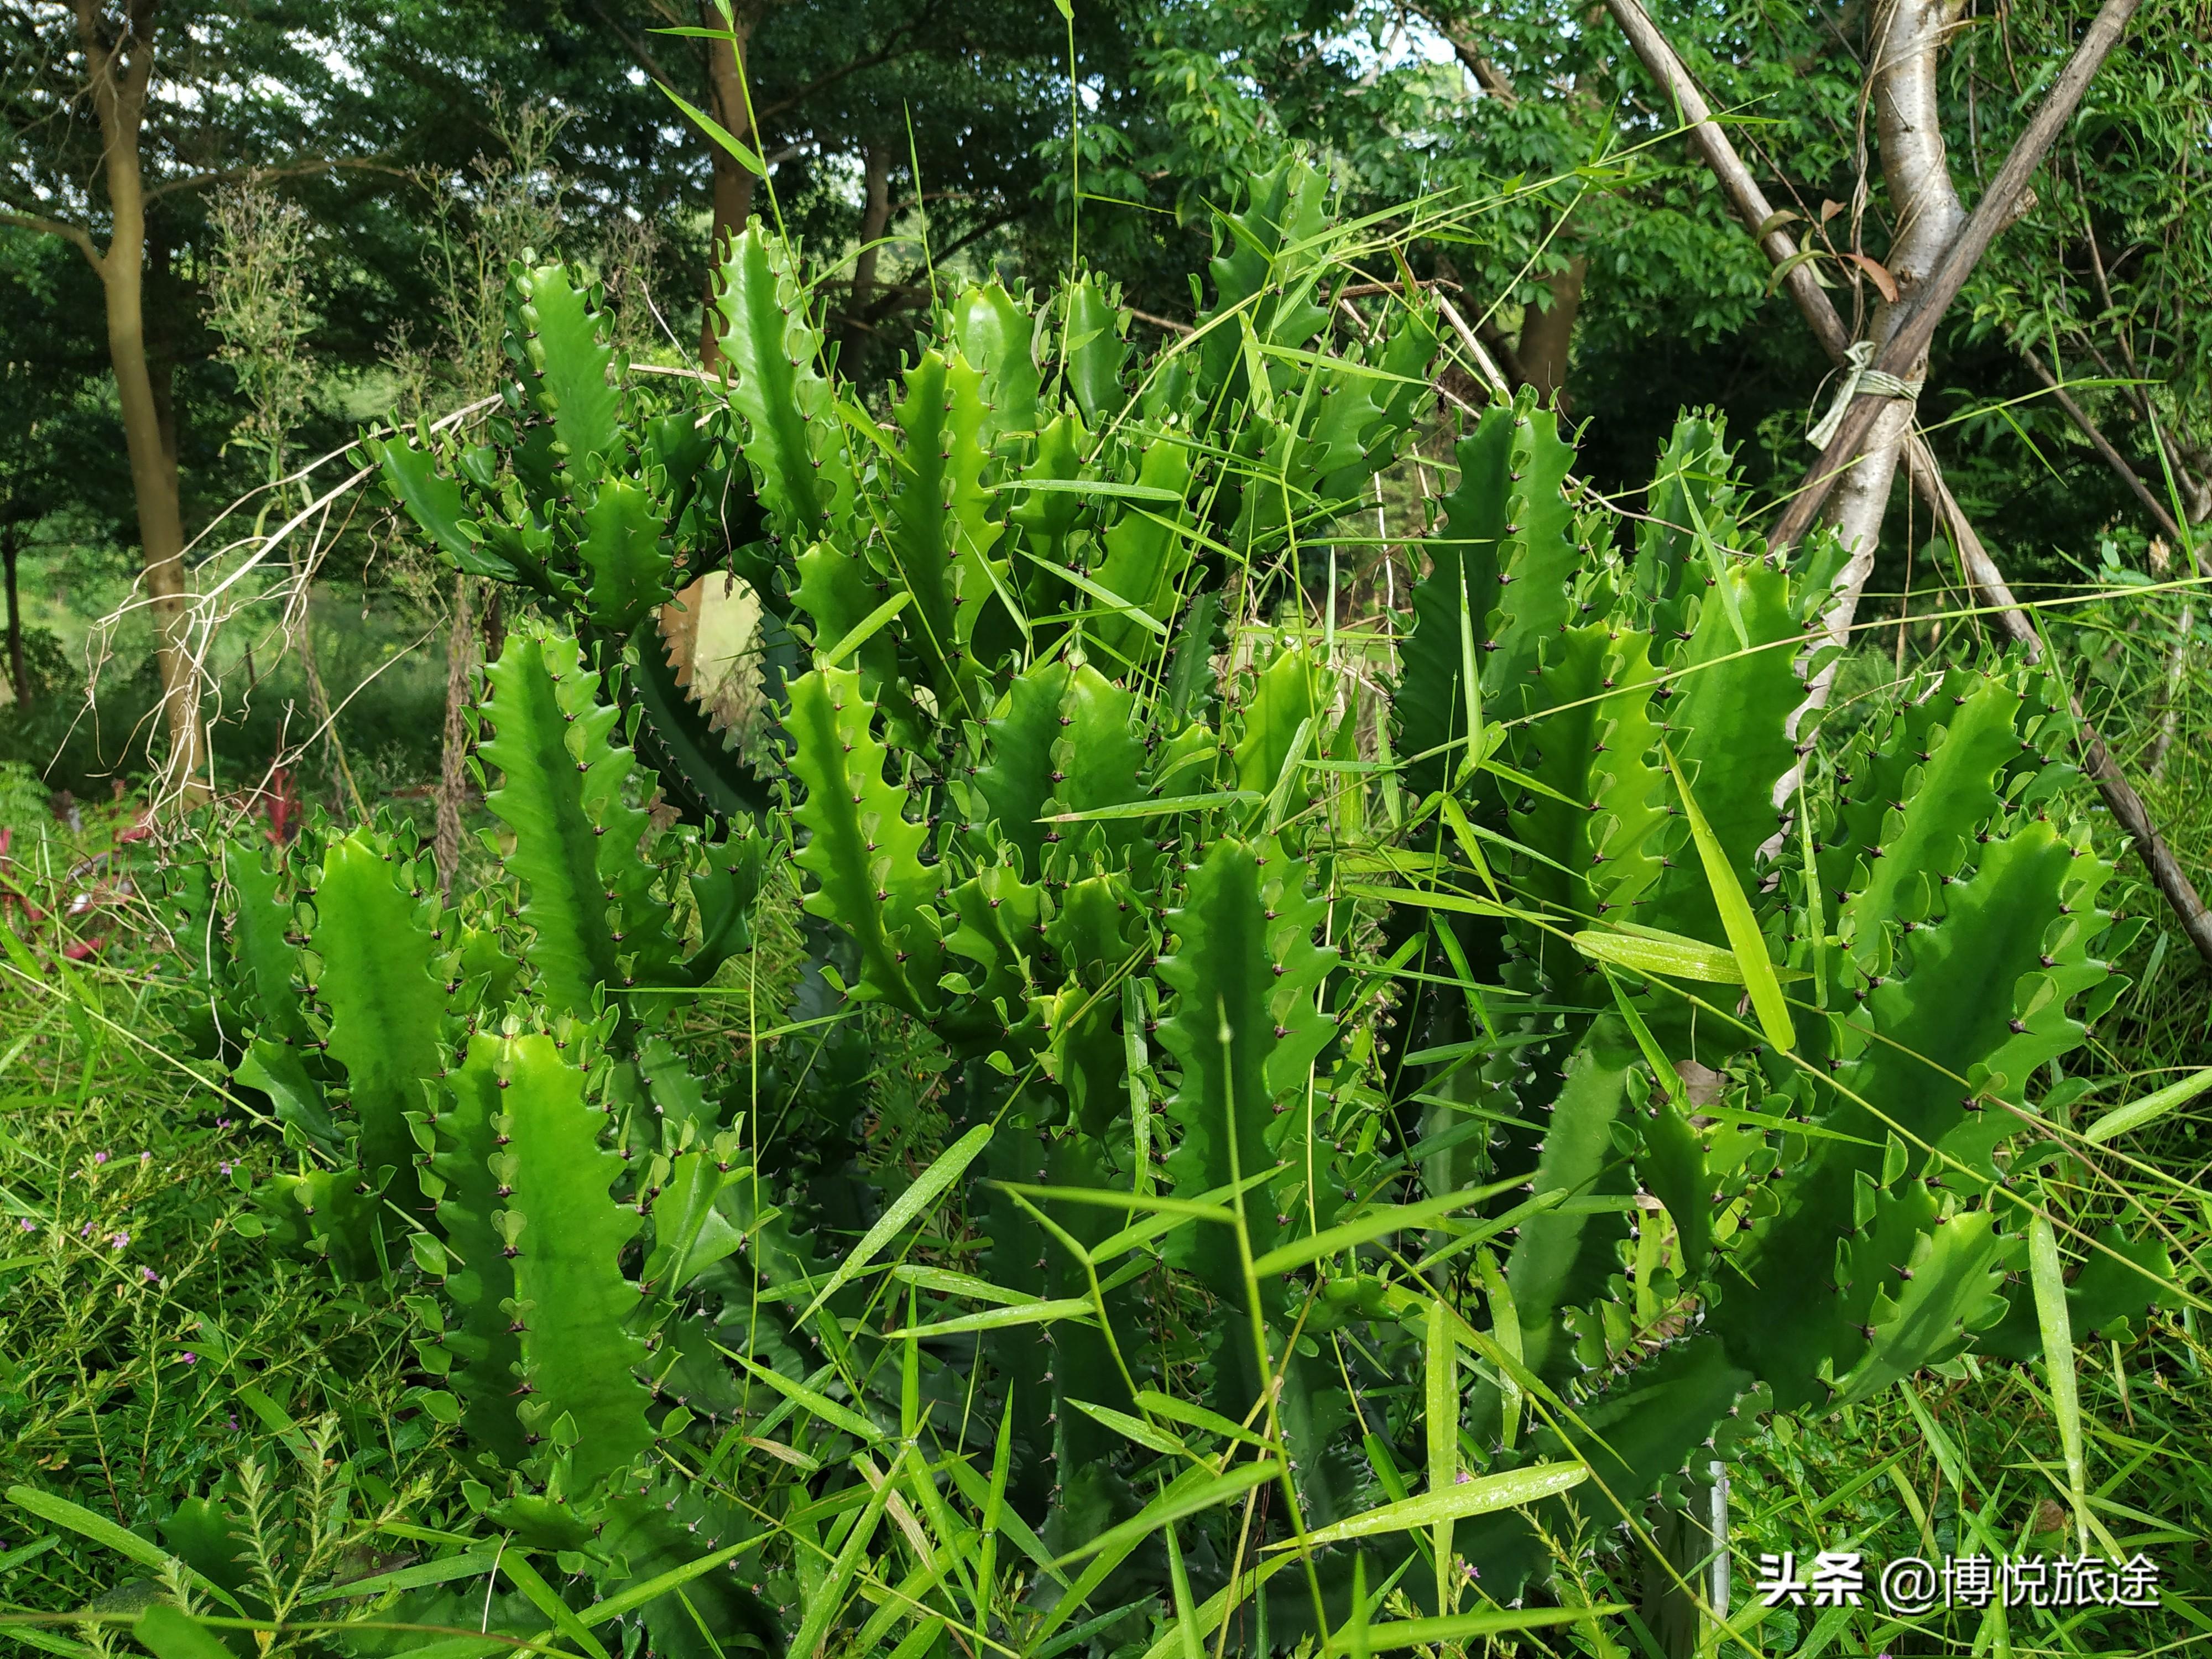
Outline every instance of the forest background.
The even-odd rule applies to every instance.
[[[493,396],[506,370],[507,262],[526,250],[574,261],[604,284],[616,344],[648,369],[720,368],[705,311],[716,248],[761,214],[823,270],[826,331],[855,384],[883,385],[909,359],[944,287],[992,276],[1042,293],[1080,266],[1115,284],[1135,338],[1172,342],[1198,316],[1219,210],[1293,152],[1326,170],[1343,218],[1441,227],[1406,244],[1404,271],[1455,309],[1409,451],[1375,481],[1372,544],[1305,576],[1315,611],[1350,623],[1404,603],[1461,429],[1492,401],[1524,392],[1579,432],[1578,476],[1632,516],[1680,411],[1711,408],[1725,422],[1754,527],[1784,522],[1818,449],[1806,435],[1847,384],[1842,347],[1887,339],[2063,76],[2096,9],[2075,0],[1748,0],[1748,3],[1131,0],[1022,11],[960,0],[755,0],[728,13],[665,0],[496,3],[0,0],[0,535],[8,612],[0,698],[0,817],[15,850],[105,851],[161,804],[208,792],[286,833],[309,811],[351,824],[386,805],[417,821],[449,879],[484,805],[462,761],[471,671],[501,648],[513,597],[445,566],[374,488],[343,489],[363,428],[437,419]],[[1856,550],[1857,609],[1833,696],[1840,704],[2027,627],[2103,738],[2080,793],[2149,853],[2126,1001],[2097,1062],[2112,1075],[2162,1081],[2204,1060],[2212,935],[2195,895],[2212,874],[2212,671],[2197,541],[2212,511],[2212,217],[2199,198],[2212,150],[2211,13],[2184,0],[2136,9],[1932,327],[1915,406],[1893,404],[1826,513]],[[662,618],[693,692],[738,748],[764,739],[755,605],[716,577]],[[1774,1478],[1816,1513],[1887,1484],[1899,1420],[1869,1413]],[[2209,1155],[2197,1117],[2169,1121],[2155,1161],[2198,1191]],[[2185,1463],[2157,1502],[2202,1520],[2208,1470]],[[2082,1385],[2134,1422],[2118,1348]],[[1737,168],[1685,128],[1686,88],[1702,92]]]

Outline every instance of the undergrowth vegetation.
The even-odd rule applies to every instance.
[[[1681,419],[1633,520],[1578,483],[1557,416],[1523,395],[1467,420],[1418,537],[1368,536],[1378,483],[1427,419],[1440,319],[1382,231],[1331,221],[1318,175],[1287,162],[1224,216],[1196,329],[1139,354],[1114,294],[1084,275],[1035,300],[988,283],[944,294],[933,342],[887,387],[848,385],[816,324],[811,274],[757,222],[726,250],[715,380],[633,374],[580,274],[526,253],[508,283],[510,384],[481,428],[368,439],[363,454],[426,543],[526,605],[476,689],[471,751],[494,826],[451,891],[403,818],[130,843],[111,870],[24,866],[6,973],[9,1495],[25,1534],[0,1546],[14,1638],[66,1656],[108,1651],[128,1627],[164,1659],[246,1652],[1142,1656],[1233,1652],[2150,1651],[2209,1629],[2203,1172],[2167,1152],[2196,1085],[2117,1052],[2142,908],[2075,786],[2066,683],[2020,656],[1977,653],[1815,706],[1833,542],[1782,560],[1741,524],[1728,436],[1707,414]],[[2012,1554],[2034,1544],[2160,1564],[2162,1600],[2081,1608],[1770,1607],[1746,1592],[1761,1553]],[[718,570],[757,595],[768,735],[737,753],[688,701],[660,635],[674,593]],[[1401,539],[1418,557],[1402,610],[1314,608],[1302,579]],[[70,885],[112,879],[115,948],[71,956]]]

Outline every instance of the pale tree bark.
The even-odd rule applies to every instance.
[[[157,632],[157,649],[169,748],[161,793],[189,805],[206,797],[204,738],[199,712],[197,677],[185,637],[187,614],[184,532],[174,449],[167,434],[149,356],[145,312],[146,202],[140,151],[144,111],[155,58],[155,17],[160,0],[132,0],[121,28],[112,26],[97,0],[76,0],[76,20],[92,100],[104,142],[103,171],[112,221],[107,248],[96,252],[88,235],[79,245],[101,279],[109,346],[142,543],[144,583]]]
[[[1950,173],[1938,102],[1938,59],[1944,39],[1963,8],[1963,0],[1883,0],[1875,16],[1870,48],[1869,94],[1876,119],[1881,167],[1897,227],[1885,262],[1898,296],[1877,302],[1866,335],[1879,353],[1894,337],[1905,313],[1964,226],[1966,216]],[[1850,556],[1837,582],[1835,603],[1824,618],[1825,633],[1833,644],[1844,643],[1872,568],[1895,474],[1912,425],[1915,405],[1901,399],[1886,402],[1862,450],[1859,462],[1837,485],[1827,515]],[[1832,664],[1813,682],[1812,705],[1824,705],[1834,674]],[[1910,381],[1924,375],[1927,360],[1924,349],[1899,376]]]
[[[2052,83],[1980,199],[1917,292],[1901,298],[1887,341],[1872,366],[1879,374],[1900,378],[1925,358],[1937,325],[1995,239],[2019,215],[2033,174],[2077,108],[2104,60],[2117,46],[2141,0],[2105,0],[2063,70]],[[1826,504],[1832,489],[1856,465],[1885,405],[1896,396],[1889,390],[1862,386],[1850,400],[1819,459],[1813,465],[1769,538],[1777,552],[1794,547]]]

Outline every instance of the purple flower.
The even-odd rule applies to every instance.
[[[240,1426],[234,1414],[231,1414],[228,1419],[228,1427],[234,1431]]]
[[[36,1223],[33,1218],[26,1217],[21,1219],[19,1224],[19,1231],[27,1233],[36,1231]]]
[[[152,1156],[150,1151],[143,1150],[138,1156],[138,1160],[142,1167],[149,1163]]]
[[[93,1159],[95,1165],[104,1165],[108,1159],[108,1153],[104,1151],[94,1152]]]
[[[141,1272],[143,1281],[150,1284],[158,1282],[158,1276],[150,1267],[142,1267]]]
[[[180,1356],[181,1362],[188,1365],[197,1364],[198,1358],[196,1352],[190,1351],[184,1351]]]
[[[80,1237],[89,1237],[93,1229],[93,1224],[88,1220],[80,1229]]]
[[[131,1237],[127,1232],[118,1231],[111,1236],[109,1242],[112,1249],[119,1250],[128,1246],[131,1241]]]
[[[219,1172],[225,1176],[230,1175],[233,1170],[233,1166],[229,1160],[223,1160],[219,1162]]]
[[[232,1127],[232,1120],[226,1117],[218,1119],[217,1128],[226,1130]]]

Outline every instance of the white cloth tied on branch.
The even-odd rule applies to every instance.
[[[1848,347],[1845,374],[1824,417],[1807,434],[1809,444],[1823,452],[1834,437],[1854,398],[1862,393],[1916,403],[1924,383],[1924,375],[1905,380],[1872,367],[1877,347],[1873,340],[1859,340]]]

